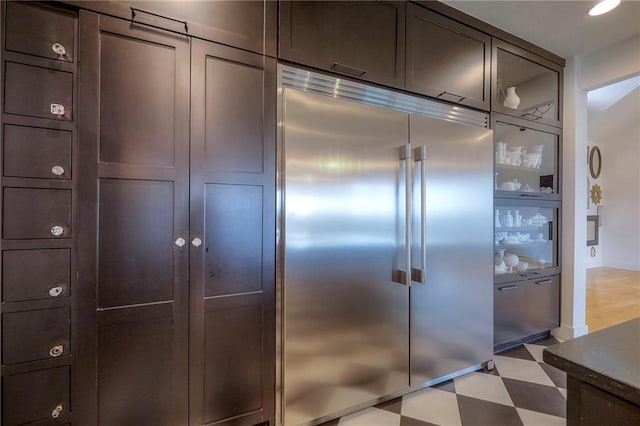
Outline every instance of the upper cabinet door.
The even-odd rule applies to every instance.
[[[493,77],[492,110],[529,120],[554,126],[561,127],[562,119],[562,95],[563,67],[542,57],[500,40],[493,39]]]
[[[452,102],[485,110],[490,109],[490,57],[491,37],[483,33],[449,19],[439,14],[413,4],[409,4],[407,24],[407,62],[406,89],[415,92]]]
[[[291,61],[368,81],[399,88],[404,88],[405,2],[381,1],[294,1],[281,3],[279,58]]]
[[[272,0],[217,0],[213,1],[191,0],[141,1],[137,0],[119,1],[101,1],[74,0],[66,2],[79,7],[179,33],[184,34],[275,57],[276,53],[277,18],[277,3]]]

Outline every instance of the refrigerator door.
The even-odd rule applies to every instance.
[[[409,385],[408,285],[392,281],[393,271],[405,264],[406,185],[404,167],[409,161],[400,159],[399,149],[408,142],[408,114],[286,88],[284,92],[283,167],[283,222],[284,260],[283,418],[285,426],[297,425],[327,416],[405,388]]]
[[[491,130],[412,114],[410,118],[410,137],[412,147],[426,146],[425,188],[425,212],[421,213],[421,170],[420,155],[415,155],[412,265],[414,269],[423,269],[425,283],[414,282],[411,289],[411,385],[415,386],[451,374],[492,359],[493,341],[492,331],[493,237],[493,136]],[[421,233],[423,229],[426,237],[426,254],[421,246]],[[421,274],[414,271],[414,279],[419,279]],[[425,268],[421,266],[423,256],[426,260]]]

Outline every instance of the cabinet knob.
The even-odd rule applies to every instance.
[[[197,247],[201,246],[202,242],[203,241],[199,238],[197,237],[192,239],[191,244],[195,247]]]
[[[186,243],[185,239],[181,237],[178,237],[174,242],[174,244],[178,247],[182,248]]]
[[[66,111],[64,105],[60,104],[53,103],[51,104],[50,105],[50,112],[58,118],[62,118],[65,114]]]
[[[63,406],[64,405],[60,404],[59,405],[55,407],[51,414],[52,417],[54,418],[58,418],[62,412],[63,410]]]
[[[52,46],[52,50],[59,56],[59,59],[64,59],[66,55],[66,49],[63,44],[58,43],[54,43]]]
[[[63,287],[59,286],[55,287],[54,287],[49,290],[49,295],[53,297],[56,297],[62,294],[63,292]]]
[[[51,357],[57,357],[63,354],[64,350],[64,346],[62,345],[55,345],[57,346],[53,346],[50,350],[49,353]]]
[[[65,173],[65,169],[61,166],[56,165],[51,168],[52,175],[53,174],[56,176],[60,176],[64,174]]]
[[[56,226],[53,226],[50,231],[52,235],[57,236],[61,236],[64,232],[64,228],[61,226]]]

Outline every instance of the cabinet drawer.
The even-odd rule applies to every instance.
[[[11,62],[5,62],[5,113],[15,114],[42,118],[68,120],[72,120],[73,76],[70,72],[51,70],[51,69]]]
[[[528,320],[531,334],[550,330],[559,326],[560,318],[560,283],[559,276],[551,276],[549,277],[543,277],[533,280],[527,281]]]
[[[14,250],[4,251],[2,258],[2,302],[10,302],[41,299],[68,297],[70,293],[70,249],[41,249],[39,250]]]
[[[4,125],[4,149],[3,166],[4,176],[58,179],[71,179],[71,156],[72,136],[71,132],[57,130],[11,125]]]
[[[4,192],[3,223],[3,235],[5,239],[70,238],[71,211],[71,190],[14,188],[5,188]]]
[[[494,341],[495,346],[505,343],[520,339],[528,335],[527,322],[527,306],[525,282],[515,282],[517,283],[502,284],[494,286]]]
[[[9,313],[4,314],[2,318],[2,359],[4,365],[58,357],[68,355],[70,351],[70,308],[60,308],[21,312]]]
[[[75,22],[74,15],[70,12],[28,2],[6,2],[6,49],[12,51],[33,55],[46,58],[74,62],[74,40]]]
[[[67,414],[70,400],[70,370],[68,366],[44,370],[40,370],[22,374],[6,376],[2,377],[2,426],[14,426],[41,420],[49,419]]]

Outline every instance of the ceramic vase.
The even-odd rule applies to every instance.
[[[514,219],[511,213],[511,210],[508,210],[506,215],[504,218],[504,226],[509,227],[513,227],[514,223]]]
[[[517,109],[520,103],[520,99],[516,93],[515,91],[516,87],[512,85],[512,87],[507,88],[506,95],[503,105],[506,107],[513,109]]]
[[[519,259],[517,255],[510,253],[506,253],[503,258],[506,266],[507,267],[508,267],[509,272],[513,271],[513,267],[517,265],[519,263]]]

